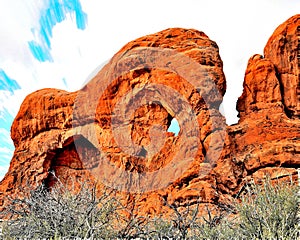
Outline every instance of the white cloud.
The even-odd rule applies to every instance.
[[[0,157],[0,181],[1,181],[5,174],[8,171],[9,167],[9,163],[11,159],[12,154],[13,156],[13,152],[10,148],[4,147],[0,147],[1,156]]]
[[[10,132],[8,130],[1,128],[0,129],[0,133],[1,147],[3,147],[12,146],[13,149],[13,144],[13,143],[10,136]]]
[[[12,153],[12,150],[8,148],[2,147],[0,147],[0,151],[1,153],[10,154]]]
[[[8,166],[1,166],[0,164],[0,181],[3,179],[8,169]]]
[[[40,10],[43,6],[43,1],[39,0],[16,0],[12,1],[0,0],[1,13],[0,16],[0,31],[1,35],[0,42],[0,63],[9,59],[13,59],[16,63],[25,65],[27,62],[27,56],[29,53],[27,46],[27,41],[32,38],[31,28],[37,27],[38,23],[39,14]]]

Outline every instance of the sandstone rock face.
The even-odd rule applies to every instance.
[[[298,15],[289,19],[278,27],[270,38],[264,50],[265,57],[269,59],[275,65],[280,82],[283,92],[282,91],[283,102],[285,106],[287,115],[290,117],[299,119],[300,113],[300,45],[300,20]]]
[[[284,107],[282,103],[282,97],[280,88],[280,84],[276,74],[276,69],[272,62],[268,59],[263,58],[263,56],[259,55],[255,55],[250,58],[245,75],[244,86],[244,90],[242,95],[239,99],[237,105],[237,109],[239,112],[240,122],[246,119],[255,119],[264,117],[272,115],[276,113],[282,114],[284,111]]]
[[[19,194],[20,188],[29,185],[34,187],[43,183],[50,188],[58,179],[67,183],[70,178],[77,180],[92,179],[103,185],[117,189],[127,202],[138,196],[141,213],[157,214],[164,211],[163,200],[181,205],[201,200],[202,205],[224,202],[233,197],[241,190],[245,181],[251,178],[259,180],[268,174],[273,178],[285,178],[292,175],[295,180],[300,163],[299,76],[298,35],[300,15],[296,15],[280,26],[271,37],[265,49],[265,56],[255,55],[250,58],[245,76],[243,93],[236,104],[241,119],[237,125],[226,126],[224,117],[219,113],[219,105],[227,88],[217,45],[202,32],[191,29],[169,29],[140,38],[125,45],[97,75],[82,89],[73,93],[52,89],[44,89],[31,94],[25,99],[13,124],[11,133],[16,149],[7,174],[0,184],[0,204],[5,204],[5,196]],[[171,121],[174,117],[179,122],[180,130],[178,136],[168,131]]]

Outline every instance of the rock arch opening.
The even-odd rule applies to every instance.
[[[176,118],[172,118],[172,119],[169,126],[167,131],[175,134],[175,136],[179,136],[178,135],[180,131],[180,126]]]
[[[47,159],[46,163],[48,170],[49,175],[44,181],[44,183],[47,188],[51,188],[53,186],[59,181],[66,183],[70,180],[74,181],[78,180],[89,179],[90,170],[98,166],[97,158],[98,160],[99,153],[98,149],[89,141],[81,135],[76,135],[67,139],[64,143],[62,147],[58,149],[54,152],[49,155],[52,156]]]

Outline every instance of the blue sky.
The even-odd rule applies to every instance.
[[[225,96],[223,106],[227,121],[230,125],[237,122],[235,103],[241,93],[244,74],[247,62],[250,56],[256,53],[263,54],[263,48],[269,37],[277,26],[291,16],[299,12],[300,4],[298,0],[254,0],[248,1],[230,0],[226,1],[218,0],[207,1],[197,0],[190,0],[184,1],[172,0],[144,2],[135,0],[123,1],[119,0],[105,1],[79,0],[15,0],[13,1],[0,1],[0,123],[0,180],[6,172],[14,150],[13,144],[10,138],[10,126],[25,96],[31,92],[46,87],[58,88],[70,91],[74,91],[80,88],[94,69],[105,62],[125,44],[129,41],[141,36],[159,31],[169,27],[178,27],[193,28],[204,31],[209,37],[217,42],[220,48],[220,53],[224,63],[224,70],[227,80],[228,90]],[[179,126],[173,121],[174,130]]]

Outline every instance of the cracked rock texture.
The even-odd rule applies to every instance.
[[[278,27],[269,40],[265,48],[264,56],[256,55],[250,58],[245,75],[243,95],[238,99],[237,108],[240,119],[238,124],[226,126],[224,117],[219,113],[219,107],[226,89],[226,82],[217,44],[202,32],[191,29],[172,28],[140,38],[125,45],[96,75],[85,87],[78,91],[71,93],[55,89],[44,89],[33,93],[26,97],[11,128],[11,136],[15,145],[15,152],[6,175],[0,184],[0,205],[6,205],[5,196],[20,194],[21,187],[30,186],[34,187],[43,183],[49,187],[54,186],[58,178],[64,182],[89,179],[98,180],[100,190],[104,185],[118,189],[126,202],[138,198],[138,206],[141,213],[158,214],[165,211],[164,200],[183,206],[200,200],[203,207],[208,204],[216,205],[236,196],[240,191],[246,181],[252,178],[258,182],[268,174],[273,179],[297,178],[297,170],[300,166],[300,76],[299,72],[300,54],[300,15],[296,15]],[[167,131],[173,117],[179,122],[180,130],[178,137]]]

